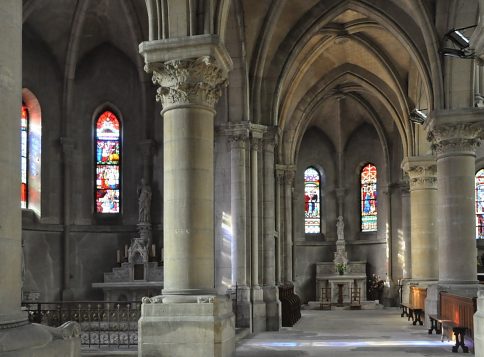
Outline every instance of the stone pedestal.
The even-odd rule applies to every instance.
[[[367,297],[366,278],[366,262],[362,261],[350,262],[347,263],[347,272],[343,275],[339,275],[335,270],[335,266],[333,262],[326,262],[316,263],[316,297],[317,301],[321,301],[321,288],[331,288],[332,303],[336,303],[338,295],[338,284],[343,284],[344,303],[350,303],[350,288],[359,288],[361,301],[366,301]]]
[[[142,306],[141,317],[138,323],[139,329],[139,335],[138,346],[139,356],[160,357],[185,356],[214,357],[232,356],[235,349],[235,322],[231,302],[227,297],[211,296],[199,296],[197,302],[173,303],[162,303],[162,297],[144,298]]]

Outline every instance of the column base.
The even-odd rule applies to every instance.
[[[178,303],[174,302],[162,303],[163,299],[159,297],[149,298],[144,298],[141,310],[141,317],[138,323],[139,338],[138,343],[138,356],[143,357],[163,356],[176,357],[194,356],[207,357],[218,357],[233,356],[235,349],[235,325],[231,302],[226,296],[215,296],[195,299],[199,302]]]
[[[266,331],[266,305],[263,299],[263,291],[260,286],[252,286],[252,332],[259,332]]]
[[[476,356],[484,356],[484,290],[478,291],[477,307],[477,311],[474,315],[474,347]]]
[[[250,288],[246,286],[238,286],[237,288],[236,311],[235,309],[236,321],[236,328],[250,328],[252,319],[252,305],[250,295]]]
[[[279,331],[282,325],[281,318],[281,305],[279,299],[278,288],[275,286],[263,286],[263,298],[266,305],[266,331]]]
[[[58,328],[54,328],[37,324],[32,324],[27,321],[23,321],[11,324],[6,324],[0,323],[0,353],[2,357],[80,357],[80,327],[78,323],[74,322],[67,322]]]

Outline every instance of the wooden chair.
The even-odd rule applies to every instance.
[[[331,288],[321,288],[321,297],[320,306],[321,310],[331,310]]]

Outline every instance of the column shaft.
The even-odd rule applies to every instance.
[[[247,134],[235,135],[230,138],[231,142],[231,201],[232,223],[233,238],[232,239],[232,286],[247,287],[246,269],[246,254],[247,246],[246,241],[247,237],[246,230],[247,225],[246,192],[246,143],[248,139]]]
[[[0,133],[0,164],[2,171],[2,176],[0,188],[0,196],[2,200],[0,207],[0,307],[0,324],[27,319],[25,314],[20,312],[21,292],[21,224],[20,191],[20,119],[21,97],[21,73],[22,59],[21,55],[22,41],[22,2],[14,0],[6,0],[0,7],[0,27],[2,35],[0,39],[0,116],[2,120],[2,129]]]
[[[294,170],[287,170],[285,173],[285,181],[284,185],[285,195],[284,200],[285,198],[285,220],[284,225],[285,229],[284,266],[284,282],[292,284],[293,278],[293,248],[292,225],[292,196],[294,176]]]
[[[403,165],[410,178],[411,229],[411,262],[412,278],[419,280],[433,280],[438,278],[438,244],[436,218],[436,203],[437,191],[436,166],[434,157],[410,157],[404,161]]]
[[[264,268],[263,281],[264,285],[268,285],[273,286],[275,283],[275,242],[274,238],[275,228],[275,214],[274,210],[275,202],[274,198],[275,196],[274,184],[275,186],[274,173],[274,146],[273,142],[265,141],[264,148],[264,190],[263,211],[264,233],[264,254],[263,258],[264,262]]]
[[[258,226],[259,218],[259,213],[258,206],[259,208],[258,191],[258,161],[259,139],[252,138],[251,155],[251,210],[252,218],[251,222],[252,240],[251,271],[251,277],[252,275],[251,283],[253,287],[258,288],[259,286],[259,269],[258,271],[259,263],[259,224]]]
[[[402,189],[401,192],[402,226],[402,233],[399,239],[400,242],[399,247],[400,253],[403,260],[402,264],[403,276],[401,276],[405,279],[410,279],[412,275],[411,274],[411,219],[410,196],[408,187]]]
[[[214,131],[213,122],[214,112],[207,108],[201,107],[186,107],[169,110],[164,112],[164,248],[165,255],[164,288],[164,294],[205,293],[213,292],[214,284],[213,197],[213,149]]]

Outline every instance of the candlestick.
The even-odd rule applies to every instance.
[[[117,253],[117,263],[119,264],[121,262],[120,251],[118,248]]]
[[[124,253],[126,259],[128,256],[128,246],[126,243],[125,248],[125,255]]]
[[[155,257],[156,256],[155,245],[156,244],[152,244],[152,250],[151,248],[152,256],[153,257]]]

